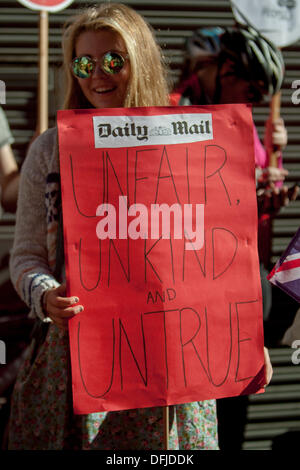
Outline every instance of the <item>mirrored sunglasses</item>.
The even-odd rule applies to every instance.
[[[95,69],[97,61],[98,61],[103,72],[109,75],[115,74],[119,73],[122,69],[128,56],[128,55],[123,56],[119,53],[110,51],[104,54],[100,59],[94,59],[88,56],[81,56],[74,58],[71,64],[71,68],[73,73],[76,77],[84,79],[90,77]]]

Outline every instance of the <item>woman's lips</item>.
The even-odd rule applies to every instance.
[[[98,94],[104,94],[112,92],[117,88],[115,87],[110,88],[104,87],[99,87],[95,89],[94,88],[94,92],[96,92]]]

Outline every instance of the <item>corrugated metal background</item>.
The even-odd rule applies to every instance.
[[[4,106],[15,140],[13,147],[17,160],[21,164],[24,159],[27,147],[35,131],[37,102],[38,13],[21,6],[16,0],[0,0],[0,79],[6,83],[6,102]],[[146,17],[155,30],[159,41],[169,62],[172,80],[176,83],[183,58],[183,47],[185,39],[192,30],[200,26],[231,26],[234,22],[229,1],[207,0],[127,0],[125,3],[133,7]],[[300,394],[299,366],[292,366],[290,359],[290,348],[271,350],[276,366],[272,385],[263,396],[251,397],[245,439],[245,448],[270,448],[273,437],[296,428],[300,428],[299,398]],[[290,172],[287,180],[290,185],[300,180],[300,105],[294,105],[291,100],[292,90],[291,85],[294,80],[300,79],[300,42],[288,47],[283,50],[286,67],[286,75],[282,92],[282,105],[281,112],[288,130],[289,142],[284,152],[284,165]],[[60,69],[61,59],[61,28],[67,17],[75,13],[77,9],[85,6],[88,2],[77,0],[64,11],[49,15],[49,91],[50,125],[55,122],[55,111],[59,107],[62,88]],[[274,222],[272,245],[272,263],[281,254],[300,224],[300,201],[298,200],[279,213]],[[3,214],[0,220],[0,228],[1,258],[5,258],[11,244],[14,230],[14,215]],[[263,103],[254,110],[254,119],[261,137],[269,111],[269,103]],[[285,298],[278,293],[276,299],[283,315],[291,316],[291,311],[295,306],[287,303]],[[1,266],[0,279],[1,285],[9,280],[7,266],[4,261]]]

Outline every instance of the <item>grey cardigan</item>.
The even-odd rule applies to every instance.
[[[56,287],[60,284],[54,275],[56,260],[57,235],[58,229],[61,200],[57,135],[57,128],[51,128],[36,139],[31,145],[22,167],[18,200],[14,241],[10,259],[10,271],[12,283],[21,298],[30,308],[29,316],[32,318],[37,317],[44,321],[48,320],[45,315],[42,304],[42,296],[47,289]]]

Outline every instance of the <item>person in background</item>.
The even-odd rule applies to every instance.
[[[12,135],[5,115],[1,106],[0,109],[0,180],[1,200],[1,204],[4,210],[8,212],[15,212],[17,203],[19,179],[19,170],[11,146],[14,140]]]
[[[197,29],[186,41],[186,55],[181,77],[171,96],[171,105],[196,105],[242,103],[258,104],[265,97],[271,97],[280,90],[284,76],[284,63],[281,51],[254,29],[237,25],[236,27],[224,29],[218,27]],[[254,152],[256,171],[257,193],[259,221],[258,228],[258,245],[262,286],[264,321],[268,318],[271,307],[272,288],[266,278],[269,271],[270,241],[270,221],[282,206],[286,206],[290,200],[296,200],[298,188],[290,190],[283,182],[288,173],[283,167],[281,151],[287,144],[287,131],[281,118],[273,121],[269,119],[266,124],[265,146],[261,143],[255,126],[253,126]],[[243,434],[246,418],[248,398],[246,396],[217,400],[219,431],[219,442],[221,450],[240,450],[243,442]],[[269,166],[269,149],[277,151],[278,167]],[[265,347],[265,360],[271,372],[272,368],[267,349]]]
[[[12,396],[11,413],[8,432],[8,449],[43,450],[81,449],[118,450],[163,450],[163,429],[162,408],[158,407],[114,412],[102,412],[85,415],[73,415],[72,403],[68,327],[68,320],[78,314],[85,315],[79,298],[66,296],[66,291],[62,242],[60,180],[56,128],[52,128],[33,141],[22,168],[16,223],[15,237],[10,266],[12,280],[20,296],[30,308],[30,316],[35,318],[36,326],[26,360],[19,373]],[[158,106],[169,106],[169,92],[166,79],[166,71],[160,50],[149,27],[140,15],[130,8],[122,4],[105,3],[99,6],[87,9],[74,18],[64,32],[63,45],[66,82],[65,109],[84,108]],[[218,449],[215,399],[170,407],[170,449]],[[98,314],[105,314],[102,309]]]
[[[258,104],[266,97],[271,97],[280,90],[284,76],[284,63],[280,50],[251,27],[236,26],[232,28],[224,29],[218,27],[197,29],[186,41],[186,56],[181,77],[171,96],[171,104],[176,105],[205,105],[209,104],[246,103]],[[287,144],[287,133],[282,117],[271,122],[271,118],[266,122],[265,146],[261,143],[255,126],[253,126],[254,150],[256,172],[259,219],[258,232],[258,245],[263,293],[264,313],[264,321],[268,319],[271,307],[271,287],[266,279],[269,270],[270,250],[271,220],[278,212],[281,207],[288,205],[291,200],[295,200],[299,191],[298,186],[290,190],[283,182],[289,172],[283,168],[281,151]],[[269,154],[272,149],[277,153],[278,166],[274,167],[269,165]]]

